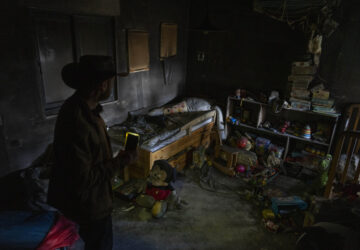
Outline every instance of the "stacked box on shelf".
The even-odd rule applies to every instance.
[[[312,107],[313,111],[329,113],[336,113],[336,111],[334,108],[334,99],[330,99],[330,92],[328,91],[322,90],[318,90],[313,92],[312,103]]]
[[[311,102],[307,100],[300,99],[292,97],[289,100],[291,104],[291,108],[293,109],[302,110],[310,110],[311,108]]]
[[[306,110],[310,110],[311,106],[310,97],[310,92],[308,89],[310,83],[313,79],[313,75],[315,72],[315,66],[311,65],[311,63],[306,61],[307,62],[293,62],[292,67],[292,74],[288,78],[289,83],[291,84],[290,99],[291,104],[293,109]]]

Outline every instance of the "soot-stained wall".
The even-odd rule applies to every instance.
[[[360,2],[355,0],[343,0],[341,6],[335,14],[334,18],[339,24],[338,28],[335,31],[329,38],[324,39],[322,50],[319,73],[321,77],[325,82],[326,86],[330,89],[332,94],[336,99],[340,105],[344,106],[351,103],[360,103],[360,31]]]
[[[252,1],[236,1],[230,0],[218,1],[208,0],[191,2],[189,28],[189,44],[187,80],[187,95],[194,95],[209,96],[224,103],[227,95],[233,94],[235,89],[243,88],[255,91],[254,92],[275,90],[286,91],[287,78],[291,70],[291,62],[299,59],[306,53],[307,43],[303,31],[291,29],[286,23],[274,20],[267,16],[252,11]],[[330,91],[340,110],[349,103],[360,103],[360,97],[360,32],[360,2],[356,0],[342,1],[340,6],[335,12],[333,18],[340,24],[330,37],[324,36],[318,75]],[[205,33],[196,29],[206,20],[206,11],[210,22],[218,31]],[[203,61],[197,59],[203,51],[204,53]]]
[[[50,0],[26,0],[12,1],[8,0],[2,6],[0,37],[1,52],[0,65],[1,70],[0,79],[0,176],[19,169],[29,166],[33,160],[43,152],[48,144],[52,142],[56,116],[46,116],[42,105],[39,84],[40,79],[39,75],[40,69],[37,60],[33,29],[29,20],[29,7],[70,14],[114,16],[116,21],[117,55],[119,71],[125,71],[127,66],[126,29],[136,29],[149,31],[150,70],[131,74],[127,77],[118,79],[118,101],[104,106],[103,116],[108,126],[125,120],[128,112],[145,108],[161,105],[182,94],[185,84],[187,47],[187,33],[189,1],[176,0],[172,1],[160,0],[156,1],[146,0]],[[164,83],[163,67],[159,60],[159,30],[161,22],[174,22],[178,24],[178,55],[167,62],[166,71],[168,82]]]
[[[191,95],[198,95],[209,96],[225,103],[227,95],[234,93],[235,89],[242,88],[255,91],[253,92],[276,90],[285,91],[287,79],[291,69],[291,62],[303,55],[306,51],[306,45],[303,33],[293,30],[285,23],[274,20],[266,16],[253,12],[252,7],[252,1],[235,1],[231,0],[217,1],[196,1],[191,3],[189,42],[187,81],[187,93]],[[196,29],[206,20],[206,11],[210,24],[218,31],[212,32],[203,32]],[[201,62],[201,52],[204,52],[204,58]]]

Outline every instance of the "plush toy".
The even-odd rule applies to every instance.
[[[237,142],[237,144],[238,148],[243,149],[247,146],[248,140],[246,137],[241,137]]]
[[[269,155],[266,162],[266,166],[271,167],[273,167],[280,166],[281,162],[281,161],[282,160],[277,157],[276,156],[274,151],[271,151]]]
[[[321,168],[320,167],[321,177],[321,184],[322,186],[326,186],[328,179],[328,170],[330,166],[332,160],[332,156],[331,154],[327,154],[321,162],[320,164]]]
[[[154,164],[147,180],[147,184],[143,194],[137,197],[136,201],[138,205],[151,209],[151,213],[155,218],[159,218],[163,216],[167,210],[170,203],[180,203],[180,201],[172,184],[176,178],[176,169],[171,166],[166,160],[156,160]]]

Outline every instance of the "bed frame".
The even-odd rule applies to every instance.
[[[207,148],[210,144],[210,140],[211,132],[216,120],[216,111],[212,110],[184,125],[180,129],[187,131],[186,135],[178,140],[171,143],[154,152],[153,152],[140,148],[137,162],[129,167],[125,172],[125,180],[130,178],[138,178],[143,179],[147,178],[155,160],[162,159],[168,160],[171,165],[179,170],[185,167],[189,163],[187,160],[192,149],[194,149],[202,145]],[[210,118],[212,118],[211,122],[191,132],[191,128],[195,125]]]

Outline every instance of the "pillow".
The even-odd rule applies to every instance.
[[[188,109],[189,112],[198,111],[204,111],[211,110],[211,105],[207,100],[199,98],[194,98],[195,97],[191,98],[187,98],[186,101]]]
[[[173,106],[166,108],[163,109],[164,115],[172,114],[177,113],[189,112],[188,111],[188,109],[186,101],[183,101]]]
[[[147,114],[150,116],[159,116],[164,114],[163,108],[156,108],[152,110]]]

